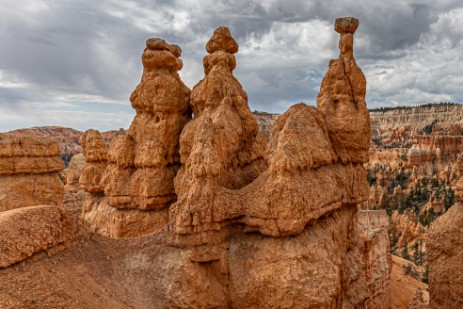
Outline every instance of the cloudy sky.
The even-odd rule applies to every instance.
[[[353,15],[361,20],[356,34],[355,56],[368,81],[367,102],[370,107],[419,104],[444,101],[463,102],[463,2],[459,0],[391,0],[387,1],[277,0],[172,0],[134,1],[112,0],[0,0],[0,131],[43,125],[59,125],[84,130],[91,127],[102,130],[128,128],[135,113],[130,105],[129,96],[140,80],[142,69],[140,57],[148,37],[159,37],[182,47],[184,66],[180,74],[184,82],[191,88],[203,77],[202,58],[206,53],[204,47],[214,29],[222,24],[228,26],[240,46],[235,75],[249,94],[249,104],[252,110],[283,113],[290,105],[302,101],[313,105],[330,58],[338,56],[338,34],[333,31],[334,18]]]

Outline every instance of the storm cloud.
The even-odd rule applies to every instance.
[[[250,109],[282,113],[292,104],[302,101],[313,105],[330,58],[338,56],[338,35],[333,30],[334,18],[345,16],[355,16],[361,20],[356,34],[355,53],[357,61],[368,81],[367,102],[370,107],[419,104],[444,101],[463,102],[462,46],[463,42],[463,4],[459,1],[411,1],[407,0],[375,1],[296,1],[292,0],[178,1],[155,1],[77,0],[71,1],[5,0],[0,3],[0,116],[0,131],[39,125],[62,125],[84,130],[91,127],[104,130],[128,127],[134,114],[128,98],[140,79],[142,68],[140,57],[148,37],[160,37],[183,48],[184,67],[179,75],[191,89],[203,76],[202,59],[206,53],[204,46],[214,29],[221,25],[227,25],[240,45],[235,75],[248,93]]]

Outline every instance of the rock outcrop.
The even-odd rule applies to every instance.
[[[408,210],[401,214],[396,211],[393,212],[391,216],[391,228],[392,232],[401,235],[398,241],[398,246],[401,247],[405,244],[410,244],[414,242],[418,239],[426,239],[427,235],[427,230],[424,226],[420,224],[417,216],[412,210]]]
[[[429,149],[437,154],[439,153],[447,155],[455,155],[461,153],[463,150],[463,138],[461,129],[456,132],[450,132],[442,133],[438,132],[428,135],[419,135],[415,137],[420,148]]]
[[[463,259],[463,200],[461,195],[457,195],[459,202],[453,206],[443,215],[438,218],[432,223],[428,233],[427,252],[427,260],[430,268],[429,277],[429,284],[430,300],[429,307],[434,309],[455,308],[463,308],[463,267],[462,263]]]
[[[7,136],[16,138],[21,137],[37,137],[55,141],[59,147],[59,155],[67,165],[71,157],[82,152],[82,149],[79,143],[79,139],[82,132],[78,131],[74,129],[70,128],[55,126],[43,126],[41,127],[35,127],[23,129],[19,129],[5,133]]]
[[[381,253],[371,244],[382,238],[368,227],[364,241],[359,238],[356,215],[358,205],[368,199],[368,185],[363,164],[367,162],[370,130],[365,100],[366,80],[353,57],[353,35],[359,23],[355,18],[336,19],[335,28],[341,35],[339,58],[332,61],[323,80],[316,108],[301,103],[292,107],[274,122],[267,143],[258,130],[257,123],[247,104],[247,95],[233,73],[238,45],[226,27],[219,27],[206,45],[207,56],[203,60],[205,77],[194,88],[190,94],[178,77],[180,49],[159,39],[149,39],[142,59],[145,69],[141,82],[130,99],[138,113],[127,134],[116,137],[107,152],[98,132],[90,131],[83,135],[82,142],[87,163],[81,177],[81,184],[91,195],[82,214],[95,232],[115,238],[137,236],[160,230],[156,237],[162,247],[156,257],[165,261],[156,266],[154,284],[159,307],[192,308],[273,308],[277,307],[350,308],[387,299],[387,287],[376,275],[388,269],[375,264],[370,258]],[[363,267],[364,258],[371,262],[371,270]],[[160,218],[167,210],[170,217]],[[191,121],[189,106],[195,115]]]
[[[68,209],[81,210],[84,203],[85,197],[85,190],[80,187],[79,181],[82,171],[85,166],[85,158],[83,154],[79,153],[72,157],[67,169],[65,171],[65,179],[66,183],[64,187],[64,199],[63,206]]]
[[[50,255],[63,250],[72,243],[80,231],[78,224],[67,215],[62,207],[50,206],[40,206],[24,207],[0,213],[0,269],[22,261],[36,254],[44,252]]]
[[[418,288],[412,301],[408,308],[409,309],[428,309],[429,307],[429,294],[424,292],[424,291],[419,288]]]
[[[413,166],[418,166],[429,162],[432,160],[433,156],[431,149],[427,148],[422,148],[415,145],[410,148],[408,152],[408,165],[412,167]]]
[[[392,270],[392,257],[390,253],[388,232],[389,218],[384,210],[359,210],[357,214],[357,227],[360,238],[360,242],[358,247],[361,253],[363,259],[362,263],[365,270],[365,274],[366,278],[369,295],[364,304],[365,308],[372,308],[385,309],[389,308],[390,300],[390,274]]]
[[[61,206],[63,202],[63,183],[60,178],[59,172],[63,170],[64,165],[60,157],[58,157],[59,149],[58,143],[49,138],[22,136],[9,136],[0,134],[0,268],[4,268],[42,252],[52,254],[64,248],[74,239],[79,230],[78,224],[69,217]]]
[[[269,137],[271,128],[275,122],[281,115],[279,114],[273,114],[262,112],[254,111],[253,114],[255,117],[257,121],[258,127],[260,132],[264,133],[267,137],[268,135]]]
[[[434,123],[438,126],[443,127],[449,127],[457,125],[463,128],[463,106],[458,104],[450,104],[436,105],[428,105],[396,109],[384,112],[379,111],[371,112],[371,120],[372,128],[386,131],[390,129],[405,128],[409,128],[412,132],[416,132],[421,129],[430,126]]]
[[[330,61],[329,69],[324,78],[317,99],[317,107],[323,114],[329,133],[330,138],[337,155],[343,163],[353,162],[354,163],[361,163],[368,162],[368,153],[364,153],[364,149],[368,149],[370,142],[370,120],[365,101],[366,87],[366,80],[361,70],[357,65],[353,56],[353,47],[354,39],[353,35],[358,25],[358,19],[336,19],[335,30],[341,34],[339,45],[341,53],[338,59]]]
[[[174,189],[173,180],[180,166],[179,141],[180,132],[191,117],[191,111],[188,103],[190,90],[182,83],[177,72],[182,68],[181,49],[175,45],[170,45],[160,39],[148,39],[142,57],[144,69],[141,81],[132,94],[130,99],[137,113],[128,131],[115,137],[107,151],[101,133],[93,130],[88,131],[82,135],[81,141],[87,163],[80,180],[81,186],[93,196],[85,203],[83,216],[94,231],[112,237],[129,237],[138,236],[158,230],[168,222],[168,206],[175,201],[177,197]]]
[[[390,309],[419,308],[421,307],[412,307],[420,305],[427,306],[429,298],[429,294],[427,291],[428,285],[422,282],[419,275],[414,275],[406,274],[404,270],[410,268],[413,272],[418,271],[419,267],[411,262],[394,255],[392,255],[392,270],[390,278]],[[420,294],[419,290],[421,290],[421,296]]]
[[[232,50],[227,46],[235,46],[227,29],[218,28],[211,39],[215,47],[204,60],[206,77],[192,90],[191,101],[195,118],[187,124],[180,138],[181,167],[175,179],[175,188],[178,195],[178,201],[171,206],[170,239],[171,244],[188,250],[190,263],[196,274],[184,275],[183,288],[203,296],[201,304],[193,303],[188,293],[177,296],[175,306],[271,308],[278,304],[289,307],[308,307],[353,306],[363,304],[369,297],[363,266],[357,262],[362,259],[358,250],[353,249],[360,242],[354,228],[357,205],[368,198],[366,175],[362,164],[368,160],[369,132],[369,120],[365,102],[365,78],[356,65],[352,55],[352,39],[358,20],[348,18],[337,20],[336,25],[341,25],[341,56],[331,64],[322,84],[318,109],[301,104],[292,107],[276,121],[271,130],[267,151],[263,153],[257,137],[257,125],[248,108],[246,94],[232,74],[235,63]],[[197,290],[203,284],[196,277],[206,278],[211,291]]]
[[[41,138],[24,136],[16,137],[9,137],[4,135],[0,137],[0,211],[5,211],[22,207],[41,205],[54,205],[58,206],[62,205],[63,197],[63,183],[60,178],[58,173],[64,169],[64,165],[62,161],[58,156],[59,148],[57,143],[47,138]]]

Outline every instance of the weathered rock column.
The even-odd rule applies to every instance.
[[[324,78],[317,99],[317,107],[321,110],[324,115],[334,149],[343,163],[352,162],[368,162],[368,153],[362,150],[368,149],[370,141],[370,119],[365,100],[366,88],[366,80],[363,73],[356,63],[353,54],[354,35],[359,23],[358,19],[352,17],[336,18],[335,27],[335,31],[341,34],[339,43],[340,55],[337,59],[330,61],[329,69]]]
[[[141,81],[132,94],[130,99],[137,113],[127,133],[115,136],[107,152],[102,138],[92,130],[85,133],[82,141],[91,138],[84,150],[89,166],[84,169],[81,178],[81,184],[92,196],[86,201],[83,212],[83,217],[90,225],[92,230],[104,235],[117,238],[138,236],[160,230],[168,221],[169,205],[178,199],[174,189],[173,180],[180,166],[179,145],[179,137],[184,126],[191,118],[189,103],[190,90],[181,82],[178,72],[182,67],[180,46],[167,44],[163,39],[147,39],[142,58],[144,69]],[[101,153],[101,157],[94,158],[93,153]],[[101,151],[102,146],[105,150]]]

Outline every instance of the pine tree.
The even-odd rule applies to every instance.
[[[422,278],[422,282],[423,282],[427,284],[429,283],[429,265],[425,265],[425,272],[423,274]]]
[[[408,245],[406,241],[404,244],[404,246],[401,253],[402,258],[407,259],[405,260],[410,260],[410,256],[408,250]]]
[[[413,260],[413,262],[417,265],[421,265],[420,256],[420,252],[419,245],[418,241],[420,240],[417,239],[414,245]]]

